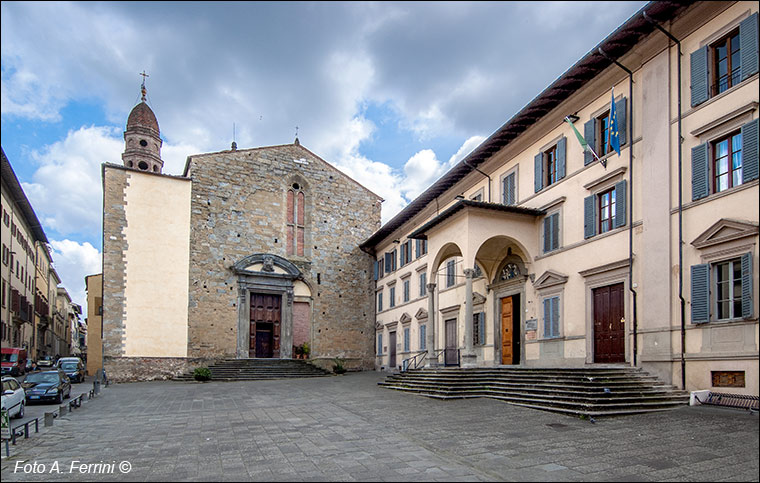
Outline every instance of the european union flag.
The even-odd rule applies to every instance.
[[[612,92],[612,96],[610,114],[610,132],[609,139],[610,147],[616,151],[619,157],[621,152],[620,149],[620,140],[618,126],[617,115],[615,107],[614,88],[613,86]]]

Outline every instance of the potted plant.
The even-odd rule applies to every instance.
[[[308,342],[304,342],[301,347],[303,356],[304,356],[304,359],[308,359],[309,357],[310,351],[310,347]]]
[[[205,382],[211,379],[211,370],[206,367],[198,367],[193,371],[193,375],[194,379],[201,382]]]
[[[301,359],[303,354],[302,346],[300,345],[298,346],[294,345],[293,348],[293,357],[296,359]]]
[[[344,365],[345,361],[344,359],[340,358],[334,358],[333,372],[338,375],[344,374],[347,371]]]

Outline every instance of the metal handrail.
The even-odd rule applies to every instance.
[[[410,369],[418,369],[425,359],[427,355],[427,351],[420,351],[412,357],[407,358],[402,361],[401,372],[405,372]]]

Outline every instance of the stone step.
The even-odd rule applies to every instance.
[[[415,370],[389,376],[378,384],[383,387],[439,399],[458,399],[480,397],[487,397],[526,407],[578,415],[616,415],[672,409],[688,404],[689,395],[659,381],[639,368],[621,367],[580,368],[533,368],[498,367],[469,369],[441,368]]]
[[[281,359],[230,359],[217,362],[209,366],[212,380],[222,381],[243,380],[257,380],[291,378],[320,377],[331,374],[303,360]],[[192,371],[174,378],[180,381],[194,380]]]

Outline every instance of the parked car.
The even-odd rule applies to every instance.
[[[1,404],[2,410],[7,410],[10,418],[15,417],[22,418],[24,415],[26,401],[25,400],[25,393],[24,389],[14,377],[7,376],[2,378],[2,389]]]
[[[85,369],[83,363],[77,358],[64,358],[58,361],[58,368],[64,372],[68,376],[72,383],[77,382],[75,383],[83,382],[85,377]]]
[[[69,379],[63,371],[59,369],[55,369],[28,374],[25,379],[22,385],[26,391],[26,397],[27,403],[50,400],[59,404],[62,403],[64,398],[70,397],[71,393],[71,384]]]
[[[38,360],[37,363],[38,368],[43,369],[51,368],[53,367],[55,363],[54,359],[50,356],[44,356]]]
[[[62,357],[57,360],[54,365],[56,367],[61,367],[61,365],[65,362],[75,362],[82,363],[83,365],[83,361],[78,357],[72,357]]]
[[[27,360],[27,353],[26,349],[21,348],[3,347],[0,350],[2,357],[1,365],[2,369],[1,371],[3,375],[9,374],[12,376],[19,376],[24,374]]]

